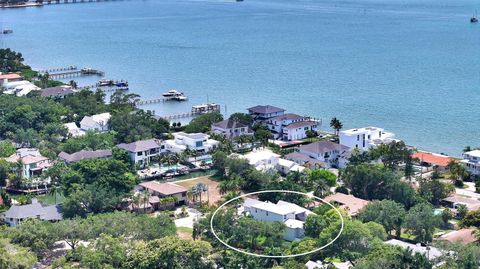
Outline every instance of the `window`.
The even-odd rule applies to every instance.
[[[371,139],[371,135],[368,135],[368,139]]]
[[[139,152],[138,151],[137,156],[142,156],[143,154],[143,152]]]
[[[203,141],[197,141],[196,143],[196,147],[202,147],[203,145]]]
[[[360,137],[361,136],[357,135],[357,141],[359,141]]]
[[[266,216],[268,216],[268,211],[266,211]]]

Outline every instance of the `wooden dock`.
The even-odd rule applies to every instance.
[[[103,71],[95,69],[89,68],[85,68],[79,69],[75,66],[69,66],[71,67],[53,69],[43,70],[38,71],[39,73],[43,75],[48,73],[51,80],[52,79],[64,79],[74,77],[84,76],[91,75],[104,76],[105,74]]]
[[[99,86],[98,84],[94,84],[94,85],[78,87],[77,89],[78,91],[85,90],[92,90],[99,89],[106,93],[108,92],[127,91],[129,90],[129,87],[125,87],[107,86]]]
[[[170,121],[171,120],[186,118],[188,118],[204,114],[215,112],[219,112],[220,110],[220,105],[213,103],[209,104],[205,104],[201,105],[193,106],[191,112],[187,112],[176,114],[165,116],[159,116],[162,118]]]

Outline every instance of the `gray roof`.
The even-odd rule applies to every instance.
[[[284,109],[269,105],[259,105],[249,108],[248,107],[248,111],[251,113],[264,114],[276,113],[279,112],[283,112],[286,110]]]
[[[248,127],[248,125],[242,123],[234,120],[228,119],[213,124],[213,126],[224,129],[228,129],[243,128]]]
[[[305,154],[298,152],[293,152],[284,156],[285,159],[290,160],[295,162],[299,161],[312,164],[314,165],[317,164],[321,166],[325,166],[326,165],[325,162],[320,161],[313,158]]]
[[[44,97],[57,97],[55,96],[63,97],[63,96],[75,93],[71,88],[65,87],[59,86],[61,87],[54,87],[46,88],[41,91],[41,96]]]
[[[67,153],[62,151],[59,155],[59,158],[64,160],[68,162],[75,162],[86,159],[95,158],[107,158],[112,156],[112,150],[103,150],[89,151],[84,150],[70,154]]]
[[[303,127],[309,126],[318,125],[318,122],[314,121],[306,120],[308,121],[304,121],[296,122],[292,123],[284,127],[284,129],[293,129]]]
[[[297,114],[291,113],[286,113],[286,114],[274,117],[269,120],[289,120],[302,119],[306,117]]]
[[[300,151],[304,150],[305,151],[316,153],[324,153],[332,151],[337,151],[341,152],[345,151],[349,149],[349,147],[342,145],[329,141],[320,141],[309,144],[300,146],[299,149]]]
[[[147,140],[141,140],[126,144],[127,143],[118,144],[117,147],[124,149],[130,152],[140,152],[149,150],[161,147],[160,141],[156,139],[149,139]]]
[[[8,210],[4,213],[6,218],[22,219],[40,216],[41,220],[62,220],[61,209],[58,205],[56,207],[55,205],[43,207],[39,202],[35,202],[27,205],[14,205]]]

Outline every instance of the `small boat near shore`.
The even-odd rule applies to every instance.
[[[99,85],[97,86],[111,86],[115,83],[111,80],[104,79],[100,80],[99,80],[97,84]]]
[[[11,29],[3,29],[2,32],[2,34],[9,34],[13,33],[13,30]]]

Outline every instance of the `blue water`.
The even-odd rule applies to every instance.
[[[458,155],[465,145],[480,146],[480,24],[470,24],[469,19],[475,9],[480,9],[480,2],[472,0],[361,0],[357,1],[305,0],[247,0],[243,2],[223,1],[147,0],[63,5],[7,10],[0,10],[0,25],[14,29],[14,34],[1,37],[0,45],[23,52],[26,59],[33,67],[43,68],[73,65],[99,68],[105,71],[108,78],[129,80],[132,90],[141,94],[143,98],[158,97],[161,92],[174,88],[182,89],[191,99],[186,103],[161,104],[150,107],[158,114],[169,114],[190,110],[190,106],[208,101],[220,103],[227,114],[258,104],[270,104],[283,107],[292,112],[318,117],[324,120],[323,127],[328,128],[329,119],[333,116],[340,118],[346,128],[372,125],[386,128],[408,143],[424,149]],[[80,81],[86,84],[93,82],[94,78]]]

